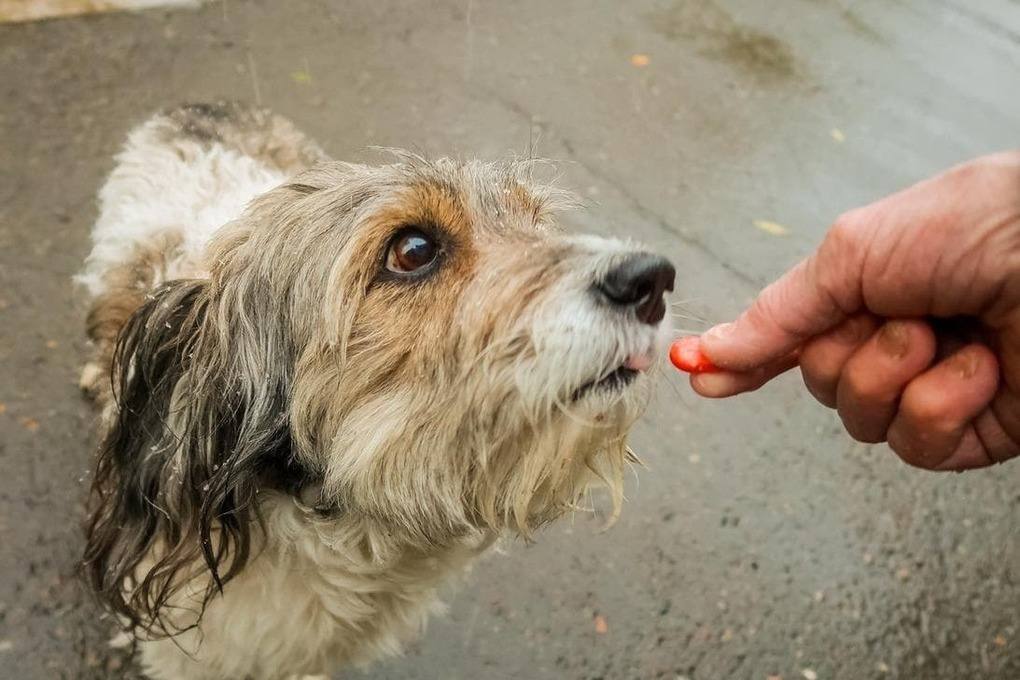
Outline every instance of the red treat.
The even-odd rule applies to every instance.
[[[720,371],[700,350],[700,339],[696,336],[688,336],[677,340],[671,346],[669,352],[670,359],[674,366],[680,370],[689,373],[696,374]]]

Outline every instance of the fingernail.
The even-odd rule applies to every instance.
[[[958,352],[949,358],[947,365],[948,369],[954,373],[959,379],[971,379],[977,371],[978,367],[978,359],[974,352],[970,352],[965,349]]]
[[[702,334],[703,338],[708,338],[711,340],[723,340],[729,337],[732,333],[734,329],[734,323],[724,323],[715,326]]]
[[[894,358],[899,359],[903,358],[907,354],[909,347],[909,331],[908,327],[905,323],[897,321],[890,321],[883,325],[878,335],[877,341],[879,346],[885,353]]]

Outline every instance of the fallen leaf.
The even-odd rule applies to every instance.
[[[754,220],[753,225],[762,231],[763,231],[774,236],[784,236],[789,234],[789,229],[782,225],[775,222],[764,220]]]
[[[645,54],[633,54],[630,59],[631,64],[636,67],[644,67],[650,64],[650,57]]]
[[[830,133],[833,140],[838,143],[843,143],[846,139],[845,134],[841,130],[837,128],[833,128]]]
[[[311,74],[306,71],[302,70],[300,71],[296,71],[291,73],[291,77],[294,82],[301,84],[307,84],[311,83],[312,79]]]
[[[50,349],[54,349],[58,347],[59,343],[55,340],[48,340],[45,344],[46,347]]]
[[[606,634],[608,631],[608,625],[607,621],[605,617],[601,615],[596,615],[594,619],[595,631],[597,634],[602,635]]]
[[[734,633],[732,629],[727,628],[723,632],[720,638],[721,642],[726,642],[731,641],[734,637]]]
[[[1006,638],[1002,634],[998,634],[994,639],[994,644],[1001,648],[1006,646],[1007,642]]]
[[[0,402],[0,415],[4,414],[6,412],[7,408],[6,404]]]
[[[802,670],[802,676],[807,680],[817,680],[818,676],[816,672],[810,668],[806,668]]]
[[[890,669],[888,665],[884,662],[879,661],[876,667],[879,672],[884,674],[889,673]]]
[[[699,463],[701,459],[700,455],[696,454],[691,454],[688,458],[689,462],[692,464],[697,464]]]
[[[767,676],[766,680],[783,680],[782,676],[780,675],[771,675]]]
[[[20,420],[21,425],[27,430],[31,432],[36,432],[39,428],[39,422],[35,419],[27,417],[21,417]]]

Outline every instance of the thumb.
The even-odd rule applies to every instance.
[[[720,368],[739,373],[761,367],[783,358],[810,338],[835,326],[861,306],[861,277],[860,234],[837,225],[829,233],[819,250],[762,291],[752,305],[733,322],[714,327],[701,336],[701,350]]]

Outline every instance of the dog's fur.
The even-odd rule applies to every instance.
[[[533,162],[432,162],[407,153],[379,168],[332,161],[287,121],[266,111],[222,104],[187,106],[157,116],[132,132],[103,191],[93,249],[81,278],[93,301],[87,324],[96,355],[83,373],[83,385],[101,405],[103,432],[88,521],[84,573],[105,604],[139,634],[146,673],[158,679],[273,678],[316,673],[390,654],[421,630],[443,582],[460,573],[504,531],[525,536],[572,508],[590,483],[602,482],[619,510],[628,431],[650,390],[644,373],[626,386],[585,389],[634,357],[655,357],[665,340],[662,324],[649,326],[598,301],[592,283],[635,250],[622,242],[559,234],[551,219],[570,197],[532,179]],[[434,235],[442,246],[441,262],[428,276],[395,278],[382,266],[392,235],[409,224]]]

